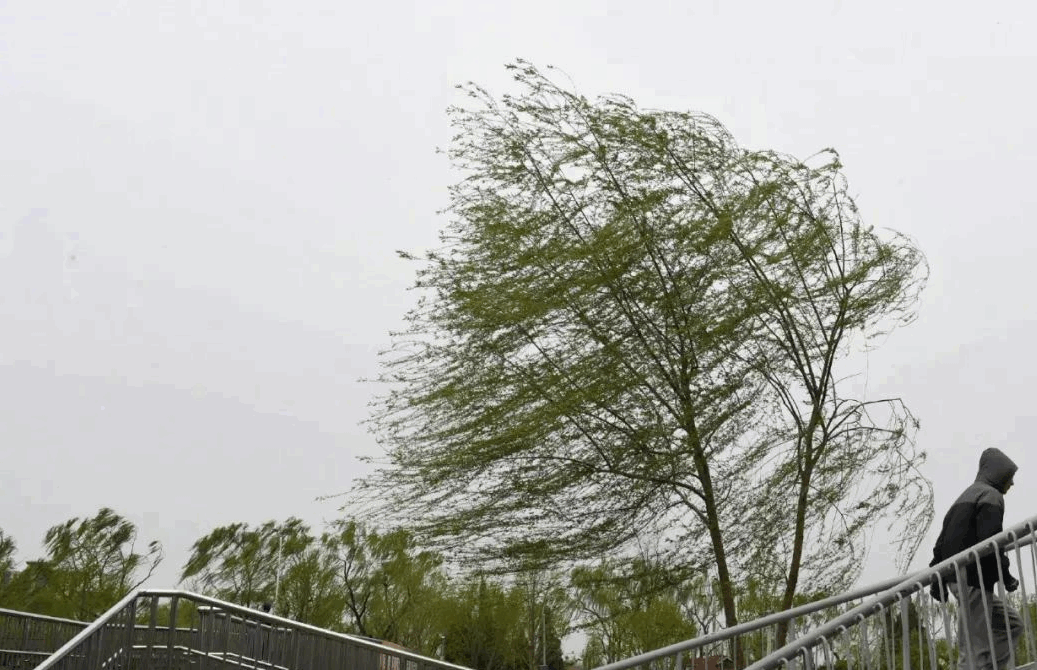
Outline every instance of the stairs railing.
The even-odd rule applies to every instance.
[[[89,625],[85,622],[22,612],[0,608],[0,668],[10,668],[33,667],[53,653]]]
[[[728,670],[739,657],[749,663],[761,658],[777,648],[776,637],[779,624],[788,622],[788,639],[794,639],[807,631],[863,602],[870,597],[903,582],[908,577],[898,576],[837,595],[757,618],[737,625],[701,635],[695,638],[600,666],[594,670],[626,670],[634,668],[649,668],[653,670]]]
[[[1033,666],[1037,658],[1037,588],[1037,554],[1033,548],[1037,538],[1037,515],[930,568],[921,571],[750,665],[749,670],[769,670],[780,667],[798,666],[805,669],[842,667],[875,670],[938,670],[954,665],[971,670],[1002,670]],[[1012,566],[1011,571],[1019,582],[1017,592],[1007,595],[1003,587],[1005,575],[1000,562],[996,562],[999,581],[996,590],[970,589],[965,585],[970,566],[980,573],[981,558],[997,551],[1005,551]],[[933,586],[946,594],[941,602],[929,594]]]
[[[1037,554],[1033,549],[1037,538],[1037,515],[933,567],[751,621],[599,667],[595,670],[731,670],[739,658],[748,670],[771,670],[796,666],[805,670],[951,670],[955,665],[968,670],[1005,670],[1033,665],[1037,658]],[[1009,552],[1013,575],[1020,581],[1018,592],[1006,595],[1000,585],[998,597],[981,589],[975,593],[973,607],[959,607],[959,584],[966,583],[965,570],[996,549]],[[1011,644],[1002,645],[1003,659],[994,654],[980,655],[984,648],[995,647],[1002,630],[1013,629],[1018,637]],[[781,622],[789,623],[789,643],[776,649],[775,632]],[[951,593],[942,603],[928,595],[933,582]],[[998,601],[1008,603],[1020,616],[1015,620],[1007,610],[996,607]],[[960,626],[973,630],[963,635]]]
[[[462,667],[393,647],[362,637],[333,632],[200,595],[178,590],[143,590],[127,596],[96,621],[90,624],[37,666],[38,670],[206,670],[229,667],[263,670],[469,670]],[[177,625],[186,618],[190,620],[190,626]]]

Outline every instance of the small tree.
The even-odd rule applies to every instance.
[[[688,592],[680,585],[674,584],[668,571],[641,558],[624,564],[613,561],[603,561],[593,568],[578,568],[573,571],[571,579],[577,606],[577,620],[581,622],[579,627],[587,633],[588,641],[585,657],[601,657],[596,663],[611,662],[694,637],[697,631],[695,624],[687,615]]]
[[[16,577],[15,571],[17,546],[14,539],[0,528],[0,603],[4,603],[5,607],[18,609],[21,605],[14,596],[11,586]]]
[[[323,628],[342,629],[346,598],[339,577],[339,565],[336,553],[337,548],[330,535],[324,533],[319,540],[308,535],[293,538],[292,542],[301,544],[283,548],[285,558],[276,613],[280,615]]]
[[[468,579],[454,586],[446,603],[444,618],[447,624],[444,634],[444,658],[448,661],[480,670],[528,670],[529,657],[528,640],[525,634],[525,595],[518,589],[510,589],[483,576]]]
[[[340,572],[346,603],[347,629],[363,635],[391,641],[431,653],[439,644],[439,631],[431,614],[438,607],[441,596],[447,589],[446,578],[441,569],[442,558],[433,552],[420,549],[415,543],[413,534],[403,529],[386,532],[372,530],[352,520],[344,520],[334,523],[329,532],[329,544],[333,549]]]
[[[303,553],[312,542],[309,529],[301,520],[293,517],[280,524],[271,520],[254,529],[245,523],[236,523],[216,528],[193,544],[191,554],[181,572],[181,580],[195,580],[202,591],[247,607],[256,607],[265,602],[274,603],[278,574],[279,562],[296,560],[298,554]]]
[[[30,571],[36,573],[33,580],[42,585],[45,593],[36,595],[47,603],[48,614],[82,620],[93,620],[149,578],[164,557],[159,541],[150,541],[142,554],[136,551],[138,532],[136,525],[108,508],[102,508],[93,518],[74,518],[49,529],[45,536],[46,560],[36,563]]]

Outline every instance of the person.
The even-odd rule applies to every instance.
[[[995,596],[994,585],[1003,578],[1004,589],[1011,592],[1018,588],[1019,582],[1009,571],[1009,560],[1005,551],[995,551],[980,558],[978,571],[975,559],[970,559],[964,568],[965,584],[957,584],[957,570],[944,577],[945,589],[941,590],[935,579],[931,587],[932,596],[942,601],[949,590],[958,601],[960,614],[958,632],[960,670],[1008,670],[1011,658],[1011,651],[1022,631],[1022,621],[1013,607]],[[931,567],[1001,532],[1004,512],[1004,496],[1013,484],[1017,466],[1007,455],[995,448],[988,448],[981,453],[977,478],[955,501],[944,518],[942,529],[934,546]],[[991,640],[988,624],[993,635]]]

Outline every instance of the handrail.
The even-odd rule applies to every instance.
[[[36,668],[36,670],[45,670],[52,667],[74,649],[81,641],[108,624],[113,618],[138,598],[137,593],[132,593],[127,595],[110,608],[107,612],[90,624],[67,642]]]
[[[364,637],[331,631],[275,615],[244,607],[215,598],[181,590],[171,589],[142,589],[127,595],[60,648],[44,662],[37,666],[36,670],[49,670],[54,667],[84,641],[109,624],[140,598],[177,598],[199,604],[209,605],[230,613],[236,613],[253,621],[262,622],[294,632],[303,632],[327,639],[351,643],[369,650],[421,663],[434,662],[436,666],[453,670],[472,670],[466,667],[427,657],[409,650],[388,646]]]
[[[0,614],[28,618],[56,623],[67,624],[72,624],[82,626],[89,626],[88,622],[51,616],[47,615],[4,608],[0,608]]]
[[[272,625],[278,624],[291,630],[300,630],[330,638],[357,643],[370,649],[382,651],[389,649],[395,655],[423,661],[430,660],[429,658],[411,651],[394,647],[389,648],[385,645],[366,637],[332,631],[260,611],[237,605],[212,597],[181,590],[147,589],[139,591],[137,597],[177,597],[196,602],[201,602],[218,607],[223,610],[239,613],[253,620],[264,620]],[[470,668],[433,659],[439,665],[453,668],[457,670],[471,670]]]
[[[846,630],[858,620],[864,620],[868,615],[880,612],[887,606],[922,589],[936,579],[942,583],[942,577],[958,567],[963,559],[978,559],[1008,545],[1016,549],[1036,543],[1037,516],[1033,516],[1015,526],[962,551],[936,565],[920,571],[908,577],[847,612],[812,630],[805,635],[751,664],[745,670],[765,670],[791,660],[805,649],[814,647],[829,636],[839,633],[840,629]]]
[[[621,670],[645,664],[691,650],[724,641],[734,637],[762,629],[768,626],[873,595],[884,591],[903,582],[906,576],[896,576],[839,595],[833,596],[774,613],[691,639],[600,666],[593,670]]]

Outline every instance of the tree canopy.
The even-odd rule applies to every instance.
[[[44,558],[27,562],[21,570],[15,570],[13,539],[0,533],[0,562],[8,574],[0,574],[4,579],[0,587],[0,599],[5,607],[82,620],[94,619],[147,580],[164,557],[159,541],[152,541],[142,548],[137,547],[138,530],[135,524],[109,508],[102,508],[91,518],[72,518],[47,530],[43,541],[47,553]]]
[[[816,589],[843,587],[857,576],[869,527],[885,519],[908,561],[932,515],[931,487],[915,468],[922,457],[911,440],[918,423],[899,399],[855,397],[850,393],[861,347],[911,319],[926,276],[925,258],[909,238],[863,224],[832,149],[804,161],[774,152],[743,149],[715,118],[700,113],[642,110],[628,98],[612,96],[591,101],[523,61],[510,66],[520,93],[497,98],[475,84],[462,87],[471,103],[448,110],[457,131],[448,154],[463,178],[453,186],[441,248],[418,260],[419,302],[383,359],[382,381],[390,388],[378,401],[370,424],[386,450],[387,462],[352,493],[387,518],[403,518],[426,537],[486,567],[572,562],[625,553],[643,536],[669,539],[671,566],[713,570],[719,579],[727,624],[735,623],[733,576],[760,572],[788,607],[805,572]]]

